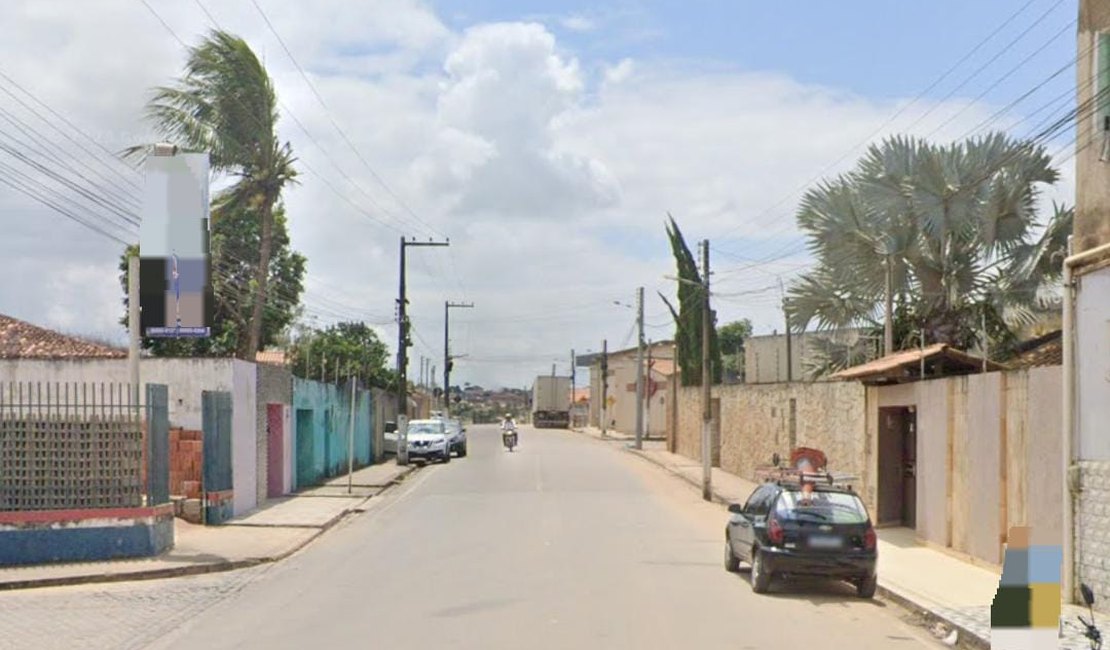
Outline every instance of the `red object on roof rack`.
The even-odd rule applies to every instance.
[[[804,482],[809,482],[821,485],[836,485],[845,486],[851,489],[851,483],[858,482],[859,477],[851,475],[830,473],[827,469],[827,457],[822,451],[811,448],[799,447],[791,453],[789,466],[782,466],[778,460],[777,453],[773,465],[757,468],[756,472],[758,477],[767,482],[775,482],[782,484],[799,485]]]
[[[790,458],[790,466],[797,469],[806,469],[816,471],[820,471],[825,469],[827,465],[827,457],[823,452],[817,449],[803,447],[799,447],[792,451]]]

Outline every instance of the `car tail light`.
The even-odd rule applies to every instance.
[[[869,527],[864,536],[864,545],[867,550],[872,550],[876,548],[877,542],[877,535],[873,527]]]
[[[784,543],[784,530],[776,518],[771,518],[769,524],[769,537],[772,543],[776,545]]]

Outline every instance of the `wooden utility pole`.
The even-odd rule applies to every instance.
[[[711,386],[712,382],[711,363],[711,323],[709,241],[705,239],[702,243],[702,269],[703,273],[702,292],[702,398],[703,406],[702,443],[703,497],[707,502],[712,500],[712,472],[711,431],[712,425]]]

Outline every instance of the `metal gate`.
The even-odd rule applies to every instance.
[[[153,506],[170,503],[169,486],[169,428],[168,405],[168,386],[159,384],[146,384],[147,455],[147,505]]]
[[[203,464],[204,520],[205,524],[220,524],[231,518],[232,514],[232,413],[232,398],[230,392],[202,391],[203,429]]]

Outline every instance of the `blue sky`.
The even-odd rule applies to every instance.
[[[476,302],[477,308],[452,319],[452,349],[469,357],[458,369],[460,381],[520,384],[554,361],[564,366],[568,352],[628,343],[632,313],[611,303],[632,300],[638,286],[645,286],[651,337],[670,333],[657,291],[673,293],[673,263],[662,225],[668,210],[676,216],[691,246],[710,237],[721,319],[751,318],[759,334],[781,329],[779,280],[788,285],[810,266],[793,217],[802,188],[850,166],[875,133],[911,132],[938,140],[962,137],[1028,91],[1033,91],[992,124],[1024,137],[1041,119],[1055,120],[1074,106],[1076,0],[1008,0],[612,1],[462,0],[315,0],[308,14],[296,0],[259,0],[281,37],[327,102],[325,111],[252,4],[200,0],[224,27],[243,36],[264,59],[283,104],[280,128],[303,164],[331,177],[329,184],[308,172],[286,194],[293,246],[309,258],[305,311],[323,324],[341,319],[380,323],[383,338],[391,342],[398,232],[365,217],[373,213],[415,237],[430,234],[407,215],[406,206],[453,241],[450,255],[414,255],[408,282],[420,356],[439,356],[443,300]],[[179,74],[183,49],[140,2],[107,0],[52,9],[37,0],[12,0],[10,37],[0,44],[5,71],[112,151],[150,138],[141,110],[151,88]],[[36,280],[0,286],[0,311],[60,330],[120,337],[119,247],[17,193],[0,191],[1,252],[9,274]],[[150,0],[172,30],[192,42],[212,26],[194,2]],[[986,38],[990,39],[914,106],[905,106]],[[1074,184],[1069,168],[1052,197],[1071,202]],[[90,30],[108,12],[115,18],[102,29]],[[1067,133],[1055,145],[1066,154]],[[349,143],[331,127],[341,123]],[[20,108],[0,97],[0,107]]]
[[[1048,42],[1048,46],[987,95],[987,99],[1005,103],[1075,58],[1074,38],[1052,38],[1062,29],[1073,35],[1077,0],[933,0],[926,2],[875,0],[784,2],[750,0],[686,2],[676,0],[600,3],[576,0],[556,3],[530,0],[437,0],[432,3],[444,21],[457,29],[481,22],[545,19],[564,45],[583,59],[618,60],[624,57],[682,59],[743,69],[786,73],[801,82],[828,86],[874,98],[914,97],[1016,13],[1016,17],[928,96],[939,100],[1028,28],[1032,29],[956,96],[973,97]],[[574,30],[558,24],[560,18],[580,17],[594,24],[591,30]],[[1074,75],[1064,74],[1044,89],[1046,96],[1054,89],[1062,91],[1074,82]]]

